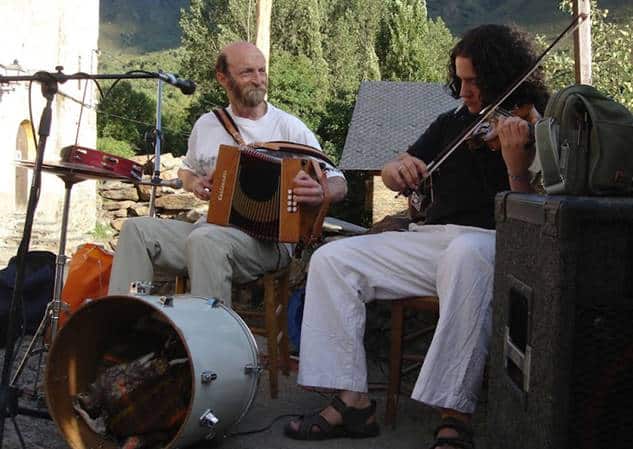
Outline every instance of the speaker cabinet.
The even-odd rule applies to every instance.
[[[628,449],[633,447],[633,198],[546,196],[504,192],[496,196],[496,250],[492,341],[491,345],[488,408],[489,449]]]

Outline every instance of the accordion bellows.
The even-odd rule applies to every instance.
[[[320,210],[319,206],[308,206],[295,203],[293,191],[293,180],[301,169],[316,178],[314,162],[308,157],[283,151],[268,152],[249,148],[242,148],[226,145],[220,145],[207,218],[207,222],[222,225],[234,226],[259,239],[291,243],[306,241],[312,232]]]

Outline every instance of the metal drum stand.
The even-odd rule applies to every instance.
[[[61,296],[64,278],[64,271],[67,259],[66,253],[67,232],[71,192],[73,185],[79,182],[90,179],[114,179],[127,180],[127,178],[115,174],[106,170],[69,163],[58,162],[56,163],[42,163],[42,170],[53,173],[64,181],[65,189],[59,245],[56,261],[53,296],[48,304],[43,318],[17,367],[13,376],[10,381],[10,388],[24,393],[28,390],[18,388],[17,383],[29,359],[34,355],[42,355],[46,350],[46,331],[50,330],[49,334],[51,343],[58,331],[60,314],[66,306],[63,302]],[[42,359],[38,360],[37,374],[31,393],[37,399],[37,385],[41,368]],[[17,161],[17,165],[31,169],[35,168],[33,161]],[[47,412],[33,411],[39,417],[48,417]]]

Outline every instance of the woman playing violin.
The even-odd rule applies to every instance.
[[[337,398],[319,413],[290,421],[285,433],[292,438],[313,439],[340,436],[375,436],[378,432],[374,404],[368,398],[363,343],[365,303],[375,298],[386,299],[431,295],[438,295],[440,302],[440,315],[436,331],[412,395],[414,399],[435,407],[443,418],[435,435],[437,448],[473,448],[470,418],[476,407],[491,331],[491,308],[495,243],[494,220],[494,195],[503,190],[530,191],[528,169],[534,158],[534,149],[530,144],[529,121],[535,120],[549,97],[539,69],[507,99],[506,109],[528,105],[526,117],[512,116],[499,119],[496,128],[500,150],[472,149],[463,143],[433,175],[433,203],[428,207],[425,225],[412,224],[409,232],[393,232],[343,239],[321,247],[312,257],[308,276],[301,342],[299,381],[302,385],[339,390]],[[439,116],[408,150],[383,168],[382,177],[387,187],[398,192],[416,188],[427,173],[427,164],[475,120],[481,109],[492,103],[538,59],[524,34],[505,26],[484,25],[467,32],[450,54],[448,87],[454,98],[461,98],[464,106]]]

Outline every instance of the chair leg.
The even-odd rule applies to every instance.
[[[268,364],[270,388],[270,394],[272,399],[277,398],[278,390],[278,361],[279,357],[278,352],[278,344],[277,340],[278,332],[277,319],[275,311],[276,308],[274,278],[267,275],[264,278],[264,291],[265,313],[265,326],[267,333],[267,340]]]
[[[276,290],[279,307],[279,331],[281,335],[281,339],[279,343],[279,347],[281,367],[282,372],[285,376],[289,376],[290,364],[288,331],[288,313],[287,311],[289,295],[289,274],[288,271],[278,280],[278,289]]]
[[[187,279],[186,277],[182,275],[178,275],[175,279],[175,285],[174,290],[175,294],[184,294],[186,291],[187,285]]]
[[[391,343],[389,359],[389,375],[386,407],[385,420],[385,424],[395,427],[401,380],[402,352],[404,317],[404,304],[399,301],[394,301],[391,305]]]

